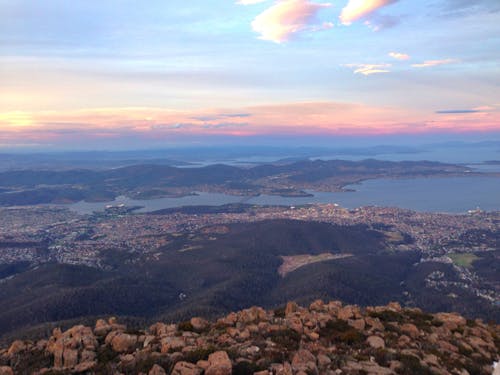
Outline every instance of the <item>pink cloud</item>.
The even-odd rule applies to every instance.
[[[381,8],[397,1],[398,0],[349,0],[348,4],[343,8],[340,17],[341,24],[348,25],[357,20],[368,17],[380,8]]]
[[[399,60],[409,60],[410,58],[411,57],[407,54],[398,52],[390,52],[388,55],[393,58]]]
[[[419,68],[424,68],[437,66],[450,64],[458,62],[457,60],[453,59],[443,59],[441,60],[427,60],[422,63],[416,64],[412,64],[412,67]]]
[[[354,70],[354,74],[360,74],[368,76],[368,75],[385,73],[389,73],[391,71],[387,69],[393,65],[389,64],[347,64],[343,66],[355,69]]]
[[[259,33],[261,39],[281,43],[289,40],[295,34],[305,31],[316,31],[326,29],[333,27],[332,23],[317,23],[316,16],[320,10],[332,6],[328,3],[314,3],[308,0],[280,0],[272,6],[256,17],[252,23],[252,27],[255,32]]]
[[[500,112],[481,112],[464,115],[424,113],[404,108],[380,107],[361,104],[325,101],[327,102],[298,102],[235,108],[224,108],[199,111],[175,111],[159,108],[113,108],[58,112],[48,111],[9,114],[0,118],[0,144],[53,144],[78,145],[84,140],[110,142],[125,140],[132,142],[182,139],[187,140],[215,136],[241,137],[275,135],[356,135],[421,133],[443,131],[451,132],[464,131],[500,131]],[[19,122],[20,119],[29,118],[29,122]]]

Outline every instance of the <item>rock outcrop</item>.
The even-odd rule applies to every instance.
[[[146,330],[130,332],[114,318],[98,320],[95,327],[75,326],[63,332],[56,328],[50,338],[36,342],[17,340],[7,347],[0,350],[0,375],[25,374],[80,374],[211,375],[252,374],[260,375],[363,374],[453,374],[468,375],[493,373],[493,364],[500,360],[500,326],[476,320],[468,320],[456,314],[427,314],[418,309],[403,308],[397,303],[376,307],[343,306],[339,301],[328,302],[316,301],[306,308],[292,302],[281,308],[270,312],[258,307],[231,313],[213,322],[198,317],[176,324],[156,323]]]

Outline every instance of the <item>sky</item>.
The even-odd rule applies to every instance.
[[[496,0],[197,0],[151,0],[142,2],[127,0],[0,0],[0,149],[34,148],[59,149],[143,148],[191,144],[242,143],[266,140],[293,139],[298,145],[307,140],[365,137],[425,137],[500,140],[500,2]]]

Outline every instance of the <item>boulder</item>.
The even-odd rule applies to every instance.
[[[54,368],[75,368],[82,363],[93,362],[96,357],[95,351],[96,352],[98,345],[97,339],[94,335],[93,330],[89,327],[80,325],[72,327],[63,333],[58,330],[54,330],[55,336],[51,337],[47,344],[47,351],[54,356]],[[81,367],[90,366],[87,364]]]
[[[181,337],[164,337],[161,342],[162,346],[161,347],[161,352],[163,353],[167,353],[169,352],[182,350],[186,345],[185,339]]]
[[[355,312],[354,307],[349,305],[340,309],[337,314],[338,319],[344,320],[347,321],[350,319],[354,318]]]
[[[209,355],[208,362],[209,360],[209,367],[205,370],[205,375],[232,375],[232,364],[230,359],[228,355],[225,351],[219,351]]]
[[[11,367],[5,366],[0,366],[0,375],[14,375],[14,373]]]
[[[194,330],[198,332],[204,331],[204,330],[208,328],[209,324],[210,323],[206,320],[202,318],[198,317],[195,317],[191,318],[190,322],[193,327]]]
[[[111,345],[114,351],[120,353],[124,353],[130,351],[134,349],[136,344],[137,344],[137,336],[135,335],[128,334],[119,332],[115,335],[111,341]]]
[[[27,345],[22,341],[21,340],[17,340],[12,343],[7,352],[8,355],[11,356],[15,355],[27,349]]]
[[[349,319],[348,322],[349,325],[354,328],[360,331],[363,331],[365,328],[365,320],[363,319]]]
[[[98,363],[95,361],[89,361],[85,362],[82,362],[75,366],[73,371],[76,373],[85,373],[92,370],[96,365]]]
[[[292,314],[298,311],[299,307],[298,307],[297,303],[293,302],[289,302],[286,304],[285,311],[285,316],[291,315]]]
[[[443,323],[443,325],[447,328],[451,330],[453,330],[461,326],[462,326],[466,325],[466,319],[463,317],[455,313],[437,313],[439,314],[435,314],[435,318]]]
[[[325,305],[323,301],[321,300],[317,300],[313,302],[310,305],[309,309],[312,311],[323,311],[325,307]]]
[[[149,370],[148,375],[166,375],[166,371],[160,366],[156,364]],[[171,372],[173,373],[171,374],[175,374],[175,372]],[[180,361],[179,363],[181,363]],[[173,370],[175,371],[175,369]]]
[[[385,344],[384,340],[380,337],[376,336],[369,336],[366,341],[370,346],[371,347],[375,349],[384,348],[385,348]]]
[[[385,327],[384,326],[378,318],[375,318],[368,316],[364,318],[366,324],[370,326],[373,330],[382,331],[384,331]]]
[[[94,330],[94,334],[98,336],[105,336],[112,330],[112,326],[109,323],[102,319],[100,319],[96,322]]]
[[[413,339],[415,339],[419,337],[420,336],[420,332],[417,327],[414,324],[408,323],[404,324],[400,328],[402,332]]]
[[[176,364],[171,374],[172,375],[201,375],[202,371],[203,370],[196,365],[188,362],[182,361],[177,363]]]
[[[303,349],[296,351],[293,357],[292,362],[292,368],[298,372],[302,371],[308,374],[318,374],[318,371],[316,363],[316,358],[310,351]]]

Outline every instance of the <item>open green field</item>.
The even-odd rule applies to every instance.
[[[471,253],[456,253],[454,254],[449,254],[449,256],[453,261],[455,265],[467,268],[471,268],[473,262],[479,259],[479,257]]]

